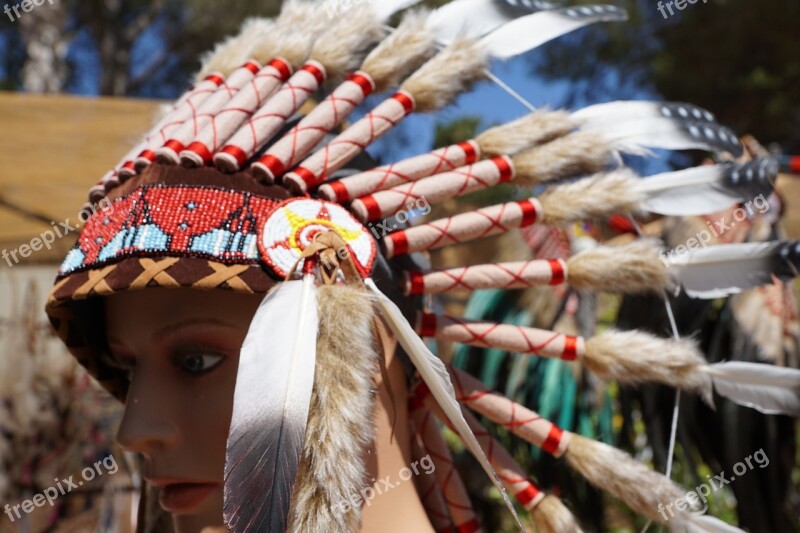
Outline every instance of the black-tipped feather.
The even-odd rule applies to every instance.
[[[605,103],[592,105],[574,112],[572,116],[575,120],[591,126],[600,123],[616,123],[627,120],[641,120],[657,118],[672,119],[678,121],[715,123],[715,116],[707,110],[691,104],[678,102],[640,101],[614,101]]]
[[[784,242],[752,243],[719,245],[678,254],[669,255],[666,259],[672,276],[690,297],[706,299],[725,297],[755,287],[772,283],[773,275],[783,280],[789,280],[797,276],[800,265],[800,241]]]
[[[313,278],[308,277],[303,281],[291,281],[282,283],[266,296],[256,313],[242,347],[234,396],[234,404],[226,454],[224,490],[224,520],[229,529],[235,533],[254,532],[282,533],[287,528],[290,499],[302,454],[315,368],[318,325],[316,295]]]
[[[679,171],[666,173],[644,178],[638,188],[648,196],[642,207],[651,212],[671,216],[687,216],[708,214],[724,210],[738,203],[750,203],[750,215],[767,208],[766,198],[771,194],[778,170],[777,162],[771,158],[760,158],[744,164],[729,163],[720,165],[706,165]],[[753,207],[753,203],[760,195],[762,204]]]

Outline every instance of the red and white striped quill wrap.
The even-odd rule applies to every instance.
[[[444,219],[437,220],[430,223],[391,233],[380,242],[385,256],[389,258],[405,254],[435,249],[446,246],[502,233],[512,229],[529,226],[535,223],[542,211],[541,205],[536,198],[496,205]]]
[[[170,136],[163,146],[156,150],[156,156],[160,162],[171,164],[178,164],[180,160],[179,155],[212,117],[218,114],[261,69],[261,65],[254,61],[249,61],[243,66],[234,71],[224,83],[209,97],[204,101],[197,110],[192,109],[190,117],[176,130]]]
[[[333,182],[322,184],[319,188],[320,195],[327,200],[342,203],[407,183],[474,163],[482,157],[479,144],[473,140],[442,148],[429,153],[417,156],[341,179]]]
[[[135,166],[135,161],[137,157],[147,145],[145,138],[136,145],[126,154],[118,165],[113,171],[117,176],[121,183],[123,183],[132,177],[137,173]]]
[[[490,462],[507,489],[524,508],[529,511],[533,509],[544,499],[545,493],[528,478],[524,470],[511,456],[507,451],[470,412],[466,411],[464,416]],[[414,396],[422,399],[427,407],[436,414],[437,418],[450,426],[449,422],[423,382],[419,383],[413,392]]]
[[[89,189],[88,198],[90,203],[95,204],[104,198],[110,190],[119,185],[120,181],[116,171],[114,170],[110,170],[93,186]]]
[[[450,367],[449,369],[458,400],[472,410],[481,414],[493,422],[506,428],[515,434],[557,458],[563,456],[567,451],[571,434],[536,413],[496,392],[490,390],[479,381],[463,371]]]
[[[240,128],[213,157],[214,165],[221,169],[230,172],[238,171],[255,152],[272,139],[280,130],[289,118],[295,114],[325,80],[327,74],[324,66],[317,61],[309,60],[248,120]]]
[[[395,126],[414,110],[415,104],[411,93],[399,91],[376,107],[368,114],[346,130],[322,149],[314,153],[305,160],[292,172],[285,175],[284,182],[299,192],[305,192],[321,183],[327,177],[344,166],[378,138]]]
[[[375,89],[375,84],[369,74],[361,70],[352,74],[306,116],[289,132],[279,140],[252,166],[255,174],[265,181],[271,183],[303,159],[324,137],[328,133],[340,125]]]
[[[421,475],[414,478],[420,498],[435,531],[442,531],[451,530],[454,524],[451,518],[448,506],[443,493],[435,475]],[[433,461],[435,468],[439,470],[439,461],[430,454],[414,422],[410,419],[409,426],[412,434],[411,443],[412,456],[416,462],[427,456]]]
[[[222,108],[218,114],[202,117],[198,124],[199,132],[188,147],[180,153],[182,163],[194,166],[210,165],[213,153],[239,129],[245,121],[271,97],[292,74],[292,67],[289,62],[282,58],[275,58],[264,67]]]
[[[446,200],[512,180],[515,174],[514,165],[508,156],[499,156],[447,172],[402,185],[354,200],[351,207],[355,215],[363,222],[379,220],[395,214],[417,200],[424,199],[431,204],[439,203]]]
[[[125,162],[120,170],[125,173],[133,174],[144,169],[154,161],[156,156],[155,150],[169,140],[171,134],[198,110],[205,100],[211,96],[224,82],[224,77],[218,73],[212,73],[183,95],[169,113],[154,127],[141,144],[137,146],[138,150],[136,157],[132,164]]]
[[[466,489],[458,473],[455,468],[451,454],[437,424],[436,419],[430,409],[426,407],[422,401],[415,401],[413,397],[410,406],[410,413],[415,424],[431,457],[436,461],[435,475],[438,483],[442,490],[452,518],[458,531],[476,532],[481,530],[474,512]]]
[[[570,361],[582,358],[586,354],[585,342],[583,338],[550,331],[526,327],[463,319],[441,314],[419,313],[416,331],[423,337],[433,337],[453,342],[482,347],[503,349],[511,352],[536,355]]]
[[[405,290],[407,295],[437,294],[461,289],[471,291],[483,289],[518,289],[541,285],[559,285],[565,282],[568,276],[567,262],[562,259],[543,259],[519,262],[488,264],[442,270],[423,271],[419,270],[407,272]]]

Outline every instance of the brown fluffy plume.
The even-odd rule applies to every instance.
[[[637,461],[627,454],[608,445],[572,433],[565,457],[569,465],[580,473],[592,484],[624,501],[628,506],[639,514],[663,524],[664,520],[658,511],[659,504],[667,505],[680,499],[687,492],[666,477]],[[679,510],[676,518],[682,517]],[[687,511],[684,516],[689,516]]]
[[[429,13],[426,9],[407,12],[400,24],[394,32],[376,46],[364,60],[361,69],[370,74],[375,82],[378,93],[393,87],[397,87],[406,77],[434,54],[436,49],[433,35],[427,27],[426,22]]]
[[[416,111],[423,112],[440,109],[451,103],[459,94],[469,90],[474,83],[484,78],[489,61],[486,53],[481,46],[473,40],[461,39],[455,41],[427,62],[404,82],[401,88],[412,94],[416,102]]]
[[[621,246],[602,246],[577,254],[567,260],[570,285],[579,290],[604,290],[625,293],[660,292],[671,287],[669,272],[661,258],[661,243],[656,239],[640,239]]]
[[[556,532],[564,532],[579,533],[582,531],[574,516],[563,504],[558,498],[549,494],[531,511],[531,517],[535,525],[536,531],[543,533]]]
[[[503,155],[513,155],[523,150],[545,143],[569,133],[575,127],[567,112],[561,111],[540,110],[508,123],[487,130],[476,138],[483,154],[487,157],[491,157]]]
[[[582,131],[556,139],[550,142],[526,151],[513,158],[514,164],[517,174],[516,182],[525,185],[533,185],[565,178],[595,173],[603,169],[607,163],[612,150],[599,134],[589,131]]]
[[[344,532],[357,530],[360,521],[360,508],[344,505],[352,494],[363,488],[366,482],[364,459],[367,449],[373,440],[374,424],[373,376],[377,369],[377,357],[372,326],[372,304],[365,290],[349,286],[321,286],[318,293],[319,318],[320,322],[314,387],[311,400],[303,454],[292,498],[289,532],[320,531]]]
[[[329,80],[335,80],[345,74],[358,68],[369,48],[382,39],[384,35],[381,23],[369,5],[358,5],[330,23],[328,27],[314,42],[310,56],[324,65],[327,71]]]
[[[701,352],[693,341],[685,339],[680,340],[659,338],[643,332],[610,330],[587,340],[584,362],[587,368],[601,378],[608,380],[616,380],[623,383],[637,383],[656,382],[700,394],[708,403],[712,404],[712,382],[708,374],[700,370],[706,363]]]
[[[617,212],[636,212],[643,198],[641,193],[636,192],[634,186],[639,177],[627,168],[590,177],[568,184],[553,187],[542,194],[540,198],[543,209],[542,223],[549,225],[559,225],[578,221],[602,218]]]
[[[270,34],[275,27],[275,22],[271,19],[255,18],[245,20],[238,35],[230,37],[224,41],[217,44],[213,50],[205,53],[201,59],[201,68],[195,76],[195,83],[199,82],[213,72],[218,72],[226,76],[241,66],[249,59],[253,45]]]

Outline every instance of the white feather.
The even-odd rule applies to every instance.
[[[509,15],[500,8],[495,0],[455,0],[437,9],[431,13],[427,21],[427,25],[439,43],[444,45],[448,44],[458,37],[470,37],[479,38],[498,28],[510,20]]]
[[[725,209],[744,200],[741,195],[723,187],[720,183],[728,167],[721,165],[706,165],[679,171],[654,175],[641,180],[637,185],[637,189],[648,197],[641,206],[647,211],[669,216],[688,216],[714,213]]]
[[[365,279],[365,285],[374,295],[382,315],[440,406],[464,442],[480,463],[502,495],[506,505],[513,515],[521,531],[524,529],[503,485],[485,455],[480,445],[465,419],[456,397],[449,373],[443,362],[431,352],[409,324],[398,307],[380,291],[371,279]]]
[[[371,0],[371,4],[380,20],[386,20],[392,16],[395,13],[418,3],[421,0]]]
[[[765,414],[786,414],[800,418],[800,370],[765,364],[745,362],[723,362],[704,367],[704,371],[711,375],[715,390],[722,396],[740,405],[753,408]]]
[[[685,525],[687,533],[745,533],[741,529],[726,523],[721,520],[709,515],[692,515]]]
[[[235,389],[230,433],[228,439],[225,469],[225,521],[232,531],[283,531],[286,527],[289,502],[302,453],[314,378],[318,324],[316,290],[313,276],[306,275],[302,281],[282,282],[264,298],[255,315],[242,346]],[[260,494],[258,502],[246,500],[254,494]]]
[[[772,274],[768,267],[770,254],[775,250],[776,243],[743,243],[745,244],[718,245],[682,253],[668,255],[667,262],[672,276],[683,288],[690,297],[710,299],[725,297],[753,287],[771,283]]]
[[[514,20],[502,26],[485,37],[481,41],[490,56],[499,59],[507,59],[533,49],[545,43],[590,24],[603,21],[618,21],[627,19],[627,13],[619,7],[603,5],[604,6],[587,6],[573,7],[535,13]]]
[[[593,105],[573,112],[570,116],[577,121],[589,125],[601,124],[611,122],[617,123],[621,121],[630,119],[641,120],[647,118],[672,118],[680,120],[693,120],[709,122],[715,122],[714,115],[703,109],[693,105],[669,102],[651,101],[617,101]]]
[[[633,119],[611,122],[601,122],[586,128],[602,133],[615,150],[635,154],[648,154],[646,147],[673,150],[689,150],[693,149],[717,152],[726,150],[739,151],[740,147],[735,135],[731,131],[712,123],[707,123],[698,126],[690,125],[668,118],[646,118],[642,119]],[[711,132],[712,136],[708,136],[706,131]],[[719,136],[724,134],[724,139]]]

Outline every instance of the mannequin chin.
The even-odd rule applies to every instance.
[[[230,424],[239,353],[251,320],[263,297],[220,290],[209,291],[152,288],[115,294],[106,299],[107,338],[113,358],[131,373],[124,415],[116,438],[123,448],[144,457],[143,475],[147,482],[162,489],[159,504],[169,512],[179,533],[226,532],[223,520],[223,480],[227,434]],[[390,397],[380,375],[375,376],[379,399],[375,412],[376,433],[374,449],[366,459],[369,479],[397,478],[397,473],[412,462],[409,445],[406,381],[400,360],[394,357],[395,342],[383,334],[388,377],[394,397]],[[388,493],[376,497],[362,507],[362,531],[433,531],[412,481],[400,483]],[[392,429],[392,419],[396,415],[396,425]]]

